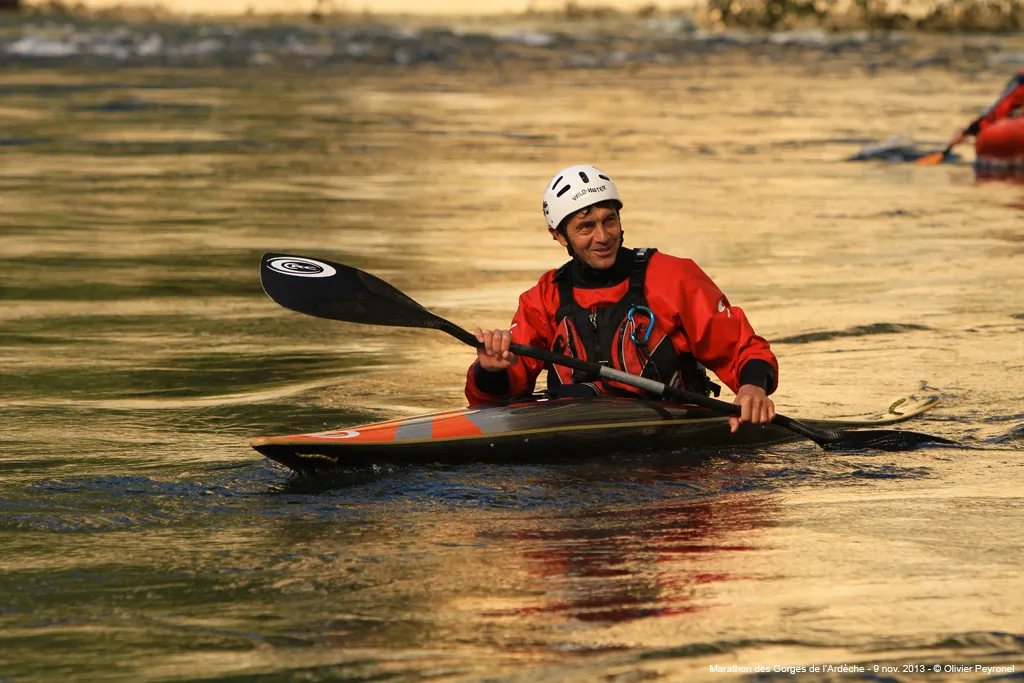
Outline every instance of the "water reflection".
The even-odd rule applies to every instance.
[[[717,590],[713,584],[732,580],[735,569],[723,569],[743,564],[742,553],[757,549],[747,541],[737,541],[736,536],[771,524],[770,501],[747,496],[723,496],[716,498],[659,504],[636,520],[628,509],[614,509],[574,515],[568,521],[575,523],[530,531],[517,530],[509,535],[498,532],[481,532],[483,538],[515,547],[523,560],[523,573],[548,587],[543,599],[516,606],[482,612],[485,618],[520,617],[539,615],[567,620],[612,624],[634,620],[688,614],[713,608]]]

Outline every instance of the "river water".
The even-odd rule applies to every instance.
[[[994,97],[1022,55],[1019,38],[687,35],[675,43],[650,24],[575,38],[514,27],[500,36],[394,28],[134,24],[29,18],[0,24],[0,459],[0,681],[353,680],[787,680],[787,667],[846,666],[855,673],[808,673],[815,680],[979,680],[1024,670],[1024,407],[1024,186],[975,178],[967,145],[959,162],[941,166],[843,161],[864,146],[903,133],[936,150]],[[302,317],[272,304],[259,289],[258,262],[265,250],[321,256],[370,270],[464,327],[506,325],[519,294],[565,255],[544,233],[539,194],[553,170],[580,161],[602,165],[624,193],[627,242],[697,259],[773,344],[781,363],[780,411],[800,418],[874,413],[904,394],[939,395],[943,403],[911,426],[963,444],[903,453],[826,453],[806,442],[762,450],[722,449],[693,464],[692,453],[625,453],[610,460],[513,466],[381,467],[333,479],[297,480],[247,447],[250,437],[314,430],[460,405],[470,351],[442,333],[351,325]]]

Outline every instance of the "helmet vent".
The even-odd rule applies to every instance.
[[[570,185],[567,184],[567,185],[560,190],[556,195],[556,197],[560,197],[570,190]]]
[[[580,177],[584,183],[588,183],[590,182],[588,176],[582,171],[580,171],[579,174]]]
[[[551,188],[553,191],[562,180],[564,176],[560,176],[551,184]]]
[[[609,181],[610,181],[610,178],[608,176],[601,174],[599,174],[599,177],[604,180]]]

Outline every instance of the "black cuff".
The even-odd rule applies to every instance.
[[[503,396],[509,394],[509,376],[507,370],[493,371],[489,371],[481,367],[478,361],[473,364],[473,373],[474,381],[478,389],[485,393],[498,396]]]
[[[744,364],[741,370],[739,380],[740,385],[752,384],[760,387],[768,393],[773,392],[775,385],[775,373],[771,364],[766,361],[759,359],[753,359]]]

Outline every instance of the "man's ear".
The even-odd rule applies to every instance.
[[[568,243],[563,233],[557,230],[550,230],[549,228],[549,232],[552,236],[552,239],[560,243],[564,247],[568,247]]]

